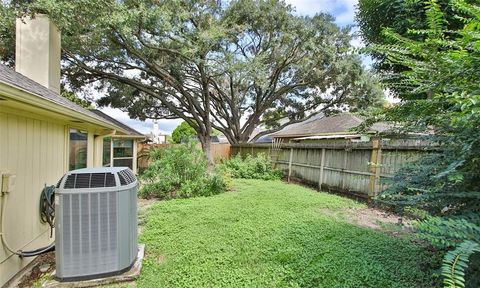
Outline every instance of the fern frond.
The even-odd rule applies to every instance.
[[[437,1],[438,0],[428,0],[425,2],[425,6],[427,21],[428,25],[431,32],[431,36],[438,38],[440,38],[442,34],[444,27],[444,25],[446,22],[445,18],[440,6]]]
[[[465,270],[468,266],[470,256],[476,252],[480,252],[480,245],[476,242],[466,240],[462,243],[454,250],[447,252],[444,258],[442,268],[442,274],[444,278],[444,283],[445,287],[452,288],[465,287]]]
[[[480,21],[480,6],[475,5],[467,3],[463,0],[454,0],[453,2],[452,0],[453,8],[456,10],[470,16],[475,18]],[[472,21],[472,19],[469,20]]]

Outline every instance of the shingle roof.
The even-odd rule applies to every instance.
[[[288,126],[277,132],[272,134],[273,137],[295,137],[310,136],[332,134],[351,134],[350,129],[355,128],[365,121],[359,116],[354,115],[350,113],[342,113],[337,115],[326,117],[323,114],[315,116],[303,122]],[[369,129],[369,133],[383,132],[391,128],[387,123],[374,123]]]
[[[100,111],[96,110],[88,110],[76,104],[47,88],[25,76],[2,64],[0,64],[0,82],[7,84],[26,91],[35,96],[62,106],[66,108],[112,126],[120,128],[128,133],[128,135],[137,136],[144,136],[143,134]]]
[[[95,113],[95,114],[120,127],[129,132],[128,135],[137,136],[141,136],[145,137],[145,135],[139,132],[123,123],[115,119],[99,110],[91,110],[91,112]]]
[[[51,90],[47,88],[25,76],[2,64],[0,64],[0,82],[7,84],[26,91],[35,96],[62,106],[66,108],[82,114],[89,117],[105,123],[106,122],[113,125],[114,124],[90,111],[72,102]]]

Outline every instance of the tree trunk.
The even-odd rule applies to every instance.
[[[214,165],[214,163],[211,151],[211,137],[203,135],[199,135],[199,137],[203,152],[205,153],[208,162],[209,168],[212,168]]]

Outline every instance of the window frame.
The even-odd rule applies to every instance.
[[[117,167],[115,166],[114,165],[114,161],[117,160],[131,160],[132,162],[131,167],[132,165],[131,169],[135,174],[136,164],[135,166],[136,158],[136,143],[135,139],[131,138],[127,138],[111,136],[110,139],[110,166],[103,166],[106,167]],[[114,157],[114,144],[115,140],[119,140],[130,141],[132,142],[132,156],[130,157]],[[119,167],[124,167],[122,166],[116,166]],[[103,155],[103,150],[102,153]]]

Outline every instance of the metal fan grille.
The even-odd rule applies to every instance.
[[[66,189],[91,188],[108,187],[114,187],[116,186],[114,174],[110,173],[77,173],[68,175],[63,188]]]

